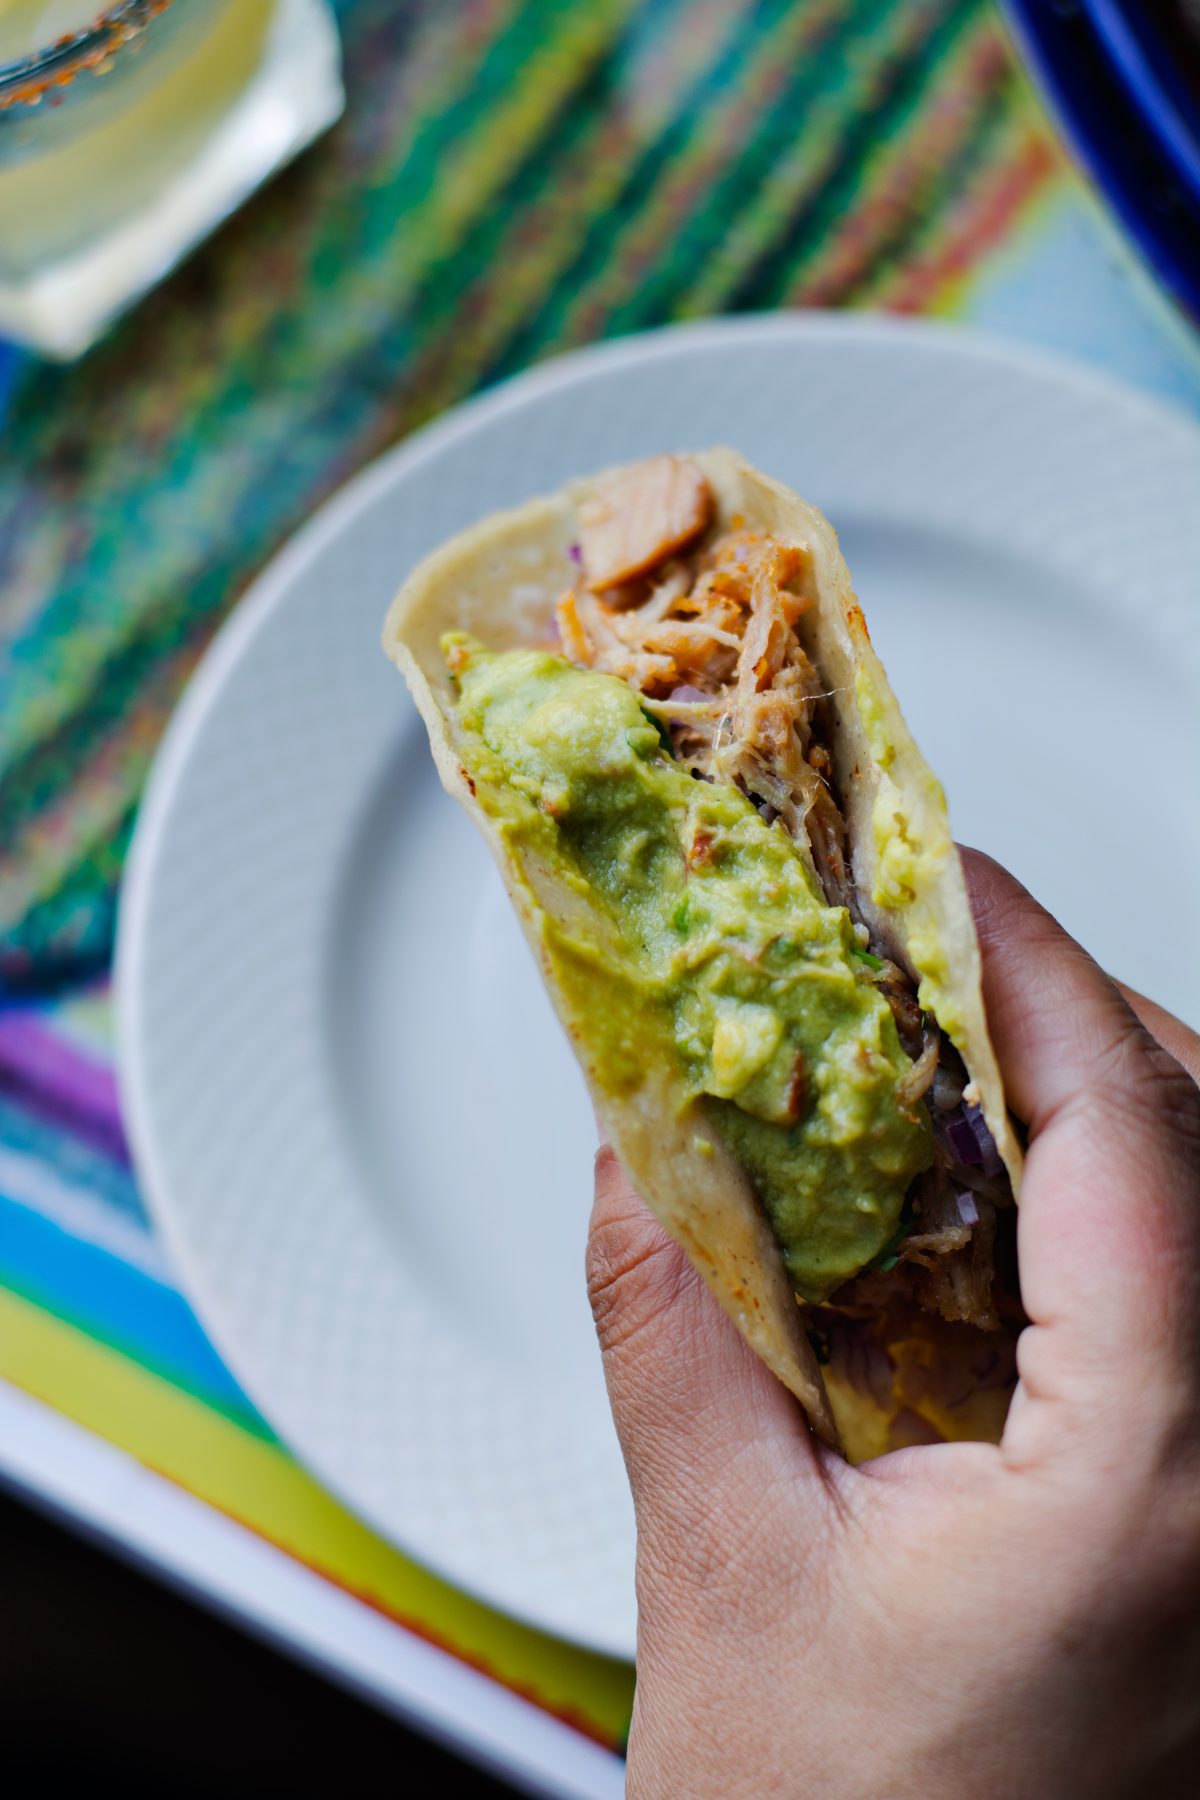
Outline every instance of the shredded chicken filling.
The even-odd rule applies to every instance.
[[[912,976],[871,939],[855,889],[831,749],[833,696],[802,642],[801,622],[816,602],[809,550],[739,526],[721,532],[711,526],[713,501],[695,464],[663,457],[619,475],[580,512],[581,581],[556,604],[562,650],[575,664],[619,676],[639,691],[645,708],[669,734],[674,756],[698,778],[735,784],[770,822],[779,819],[805,856],[830,906],[846,906],[913,1065],[900,1099],[907,1105],[928,1104],[935,1126],[936,1160],[908,1192],[902,1229],[886,1257],[840,1289],[832,1303],[849,1311],[907,1294],[946,1321],[997,1327],[993,1254],[998,1215],[1011,1205],[1011,1187],[982,1123],[964,1098],[967,1071],[930,1013],[921,1011]]]

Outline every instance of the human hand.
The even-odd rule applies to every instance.
[[[1164,1011],[1117,987],[1007,873],[971,852],[966,860],[983,952],[987,1008],[1012,1107],[1031,1129],[1018,1224],[1023,1303],[1031,1322],[1018,1343],[1018,1383],[1002,1445],[944,1444],[905,1449],[853,1470],[814,1440],[793,1400],[748,1349],[684,1257],[633,1193],[610,1148],[600,1150],[587,1272],[611,1402],[632,1485],[638,1521],[638,1683],[627,1779],[632,1800],[758,1800],[770,1794],[869,1800],[1036,1800],[1189,1794],[1200,1790],[1200,1090],[1200,1039]]]

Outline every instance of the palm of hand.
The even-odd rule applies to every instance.
[[[1031,1323],[1019,1342],[1019,1385],[1002,1445],[935,1445],[896,1452],[856,1471],[824,1452],[626,1184],[611,1152],[601,1152],[588,1274],[611,1394],[639,1513],[639,1680],[628,1789],[638,1800],[766,1795],[1052,1797],[1195,1792],[1200,1729],[1200,1093],[1184,1066],[1200,1071],[1200,1039],[1144,1002],[1153,1037],[1091,960],[999,869],[971,859],[989,1013],[1014,1110],[1030,1124],[1030,1152],[1018,1226],[1023,1298]]]

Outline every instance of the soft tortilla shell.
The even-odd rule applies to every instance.
[[[467,809],[487,839],[585,1073],[603,1126],[646,1203],[684,1249],[752,1347],[803,1405],[815,1430],[830,1445],[840,1441],[824,1382],[767,1221],[741,1168],[708,1127],[701,1105],[680,1106],[677,1078],[668,1051],[644,1056],[641,1083],[620,1093],[600,1085],[589,1046],[596,1032],[585,985],[556,983],[550,945],[573,935],[585,941],[597,929],[593,911],[529,845],[504,836],[471,791],[459,753],[455,695],[439,645],[443,632],[466,630],[497,650],[548,641],[555,599],[578,575],[568,553],[577,536],[576,507],[607,477],[603,474],[479,523],[427,558],[406,582],[387,615],[383,646],[402,671],[427,726],[442,785]],[[900,814],[910,847],[911,897],[899,905],[875,903],[871,923],[892,954],[924,982],[923,997],[942,1014],[978,1088],[984,1113],[1017,1185],[1021,1164],[983,1011],[977,940],[940,790],[916,748],[873,650],[832,528],[820,513],[726,449],[697,455],[717,498],[717,530],[741,523],[811,549],[818,602],[807,620],[811,650],[834,690],[832,750],[844,794],[855,876],[864,894],[876,888],[880,857],[876,813]],[[854,1454],[868,1440],[850,1406],[839,1406]]]

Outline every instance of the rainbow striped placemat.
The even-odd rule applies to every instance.
[[[226,1371],[180,1291],[141,1204],[121,1125],[113,1072],[109,988],[103,981],[51,1002],[10,1004],[0,1014],[0,1377],[229,1519],[377,1615],[490,1677],[611,1753],[622,1746],[633,1697],[629,1666],[568,1647],[489,1609],[420,1568],[359,1523],[297,1464]]]
[[[990,0],[408,0],[343,3],[349,110],[334,134],[262,194],[95,352],[69,370],[14,357],[0,371],[0,1334],[0,1470],[212,1599],[546,1794],[619,1794],[632,1670],[546,1639],[449,1587],[372,1535],[299,1468],[219,1362],[147,1224],[124,1142],[113,1074],[107,973],[117,881],[140,790],[164,721],[213,631],[258,568],[321,498],[381,448],[464,395],[557,350],[650,324],[724,311],[823,304],[942,312],[1084,356],[1200,411],[1198,367],[1119,253],[1020,81]]]

